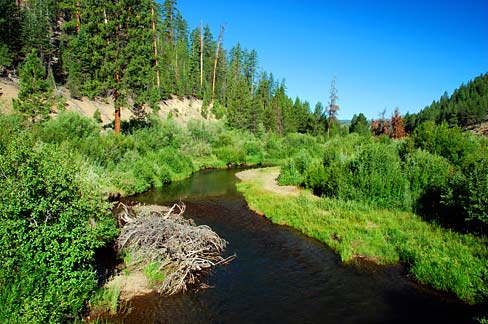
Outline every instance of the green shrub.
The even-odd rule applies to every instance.
[[[288,160],[282,165],[280,174],[278,178],[278,184],[281,185],[295,185],[297,186],[302,185],[303,181],[303,175],[297,168],[294,160]]]
[[[461,165],[466,158],[471,155],[476,153],[480,148],[479,141],[468,133],[464,133],[461,129],[457,127],[449,128],[448,124],[444,122],[440,125],[435,125],[432,121],[427,121],[420,125],[415,131],[413,137],[416,146],[430,152],[444,157],[457,166]]]
[[[79,158],[59,147],[43,144],[36,145],[30,137],[22,133],[17,133],[15,138],[3,143],[4,149],[0,153],[0,166],[3,178],[0,184],[0,213],[3,222],[0,229],[0,298],[2,305],[0,312],[0,322],[7,322],[14,319],[27,323],[63,322],[80,312],[96,286],[96,279],[92,263],[95,249],[114,237],[116,228],[108,213],[108,205],[102,201],[96,183],[92,183],[92,177],[85,173],[89,167],[85,167]]]
[[[264,154],[265,156],[264,148],[262,142],[258,141],[259,140],[251,139],[253,140],[249,140],[244,143],[244,148],[246,157],[246,161],[250,163],[257,163],[255,164],[262,163],[264,160]]]
[[[244,162],[246,158],[246,155],[244,149],[239,146],[229,145],[227,146],[221,147],[214,149],[214,153],[218,158],[220,160],[229,165],[230,164],[236,165],[240,164]]]
[[[407,155],[404,165],[404,170],[408,179],[412,198],[413,200],[412,204],[414,209],[423,213],[431,214],[436,213],[440,207],[442,190],[444,190],[448,182],[448,178],[453,172],[451,165],[446,159],[423,150],[416,150]]]
[[[39,136],[42,141],[50,143],[60,143],[64,141],[72,141],[76,142],[86,137],[99,135],[99,128],[91,119],[82,116],[78,113],[69,111],[65,111],[60,113],[57,117],[46,122],[41,129]]]

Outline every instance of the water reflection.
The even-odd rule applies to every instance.
[[[132,312],[114,320],[126,323],[362,323],[476,323],[472,318],[481,311],[463,304],[453,298],[424,289],[407,279],[404,268],[399,266],[361,270],[351,266],[341,265],[336,255],[322,244],[304,236],[292,229],[274,225],[250,211],[242,197],[235,189],[235,170],[201,172],[186,180],[134,197],[139,202],[155,204],[166,204],[182,199],[187,205],[186,215],[194,219],[197,223],[210,225],[218,234],[229,242],[226,254],[237,253],[237,259],[228,265],[217,269],[208,282],[213,288],[171,297],[161,297],[156,294],[138,297],[132,301]]]

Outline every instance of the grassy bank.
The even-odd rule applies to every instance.
[[[385,209],[374,208],[367,204],[328,198],[318,198],[304,190],[296,197],[280,194],[266,190],[262,175],[252,179],[248,179],[238,184],[238,190],[243,193],[251,209],[262,213],[274,223],[290,226],[299,230],[305,234],[327,244],[339,254],[343,262],[349,262],[355,259],[365,258],[380,264],[389,264],[401,261],[408,265],[411,275],[421,283],[429,285],[437,289],[454,293],[461,299],[469,303],[476,303],[488,299],[488,239],[466,234],[460,234],[423,221],[420,217],[412,213]],[[273,172],[271,168],[261,172]]]

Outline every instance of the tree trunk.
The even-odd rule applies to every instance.
[[[155,60],[156,74],[156,81],[158,89],[159,91],[160,87],[160,76],[159,65],[157,47],[157,34],[156,32],[154,7],[151,7],[152,21],[152,28],[154,36],[153,39],[153,47]]]
[[[76,1],[76,14],[75,12],[77,26],[76,27],[76,31],[78,35],[80,31],[81,22],[80,19],[80,12],[79,10],[80,6],[80,2],[78,1]]]
[[[221,29],[217,45],[217,48],[215,57],[213,74],[212,87],[212,92],[211,103],[213,103],[215,95],[215,90],[216,76],[216,72],[219,55],[220,48],[223,36],[224,28],[224,26],[221,26]]]
[[[203,22],[201,22],[200,27],[200,87],[202,90],[203,84]]]
[[[179,77],[178,59],[178,47],[176,44],[175,51],[175,73],[176,83],[178,83]]]
[[[119,102],[119,95],[118,88],[120,79],[119,77],[119,73],[117,73],[116,76],[116,86],[114,90],[114,101],[115,111],[114,130],[116,134],[119,134],[120,132],[121,112],[121,110]]]

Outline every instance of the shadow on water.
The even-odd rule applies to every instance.
[[[332,251],[319,242],[304,236],[292,229],[275,225],[249,210],[242,196],[235,188],[235,170],[202,171],[188,179],[163,188],[159,188],[133,198],[137,201],[149,204],[168,204],[182,199],[187,205],[186,216],[194,219],[196,223],[210,225],[218,234],[229,242],[226,254],[237,253],[237,259],[225,266],[218,268],[207,282],[214,288],[168,297],[162,297],[155,293],[134,298],[131,302],[130,313],[118,315],[113,321],[128,323],[349,323],[476,323],[474,317],[482,310],[464,304],[452,297],[434,292],[407,279],[407,272],[401,265],[390,267],[368,267],[365,271],[356,267],[343,265]]]

